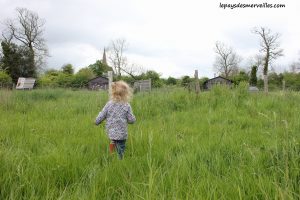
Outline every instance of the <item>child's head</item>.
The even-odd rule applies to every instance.
[[[118,82],[113,82],[112,84],[111,99],[116,102],[128,102],[130,99],[132,95],[132,93],[131,89],[126,82],[122,81],[116,81]]]

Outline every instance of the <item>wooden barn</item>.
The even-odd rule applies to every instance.
[[[203,87],[205,90],[209,90],[215,85],[221,84],[223,85],[232,86],[233,82],[233,81],[223,77],[219,76],[208,80],[207,80],[203,83]]]
[[[109,79],[105,77],[100,76],[95,78],[94,78],[88,81],[87,85],[88,89],[93,90],[108,90],[109,86]]]

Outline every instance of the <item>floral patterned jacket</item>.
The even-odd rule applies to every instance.
[[[133,123],[137,120],[136,119],[132,111],[132,109],[129,103],[115,102],[111,100],[111,101],[107,102],[107,103],[102,110],[98,115],[95,121],[95,124],[98,125],[104,120],[106,119],[106,129],[108,136],[111,140],[124,140],[128,138],[127,125],[129,123]]]

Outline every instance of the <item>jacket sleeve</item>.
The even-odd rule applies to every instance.
[[[131,124],[133,124],[136,120],[136,119],[133,113],[131,106],[129,104],[129,108],[127,114],[127,122]]]
[[[96,116],[95,124],[98,125],[105,119],[106,119],[107,114],[109,105],[108,102],[104,107],[101,112],[100,111],[97,117]]]

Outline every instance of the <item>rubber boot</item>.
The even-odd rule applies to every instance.
[[[115,144],[114,143],[110,143],[109,146],[109,151],[111,155],[115,150]]]

